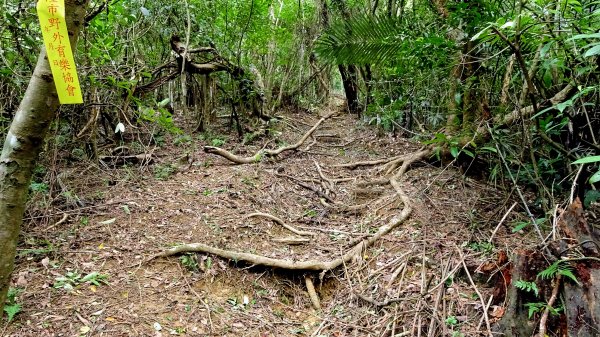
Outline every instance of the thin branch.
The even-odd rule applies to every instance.
[[[540,320],[540,326],[539,331],[537,337],[545,337],[547,328],[547,320],[550,312],[550,308],[554,305],[554,303],[558,297],[559,289],[560,289],[561,279],[562,275],[558,274],[555,280],[555,282],[551,296],[547,303],[544,311]]]
[[[473,280],[466,264],[464,256],[460,248],[456,247],[457,250],[460,256],[462,265],[469,280],[474,290],[477,294],[480,301],[482,305],[483,312],[483,316],[485,320],[487,329],[487,332],[489,337],[493,337],[493,336],[489,319],[486,308],[487,307],[484,298],[475,284]]]
[[[407,300],[407,298],[390,298],[386,299],[383,301],[378,301],[370,297],[364,295],[360,293],[355,293],[356,296],[364,301],[369,303],[380,308],[383,307],[387,306],[394,303],[401,302]]]
[[[374,166],[382,164],[384,164],[397,160],[401,160],[406,155],[401,155],[394,157],[390,158],[386,158],[377,160],[365,161],[354,162],[350,163],[335,165],[332,167],[339,167],[343,168],[354,169],[360,166]]]
[[[502,152],[498,146],[498,144],[496,144],[497,153],[499,154],[500,158],[504,165],[522,202],[525,209],[526,210],[534,228],[535,228],[536,232],[542,243],[545,241],[543,236],[536,221],[527,204],[527,202],[519,186],[518,185],[516,180],[509,168],[504,156]]]
[[[499,228],[504,222],[509,214],[511,213],[514,208],[517,204],[517,202],[514,202],[512,206],[509,209],[504,215],[501,219],[498,224],[495,228],[490,237],[488,241],[490,243],[492,243],[493,239]]]
[[[284,177],[289,179],[293,181],[300,186],[313,192],[318,196],[323,199],[324,199],[329,202],[337,205],[338,203],[326,194],[324,193],[320,190],[319,189],[305,183],[294,177],[288,175],[276,173],[275,175],[280,177]]]

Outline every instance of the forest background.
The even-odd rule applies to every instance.
[[[344,110],[362,124],[378,129],[381,136],[402,136],[421,146],[407,162],[428,162],[443,167],[449,164],[518,196],[525,219],[513,231],[530,230],[543,242],[557,211],[579,198],[585,210],[595,207],[600,197],[595,185],[600,181],[600,107],[600,1],[545,1],[431,0],[233,1],[112,1],[91,1],[81,22],[81,33],[74,51],[84,98],[83,105],[63,106],[52,116],[40,163],[31,167],[32,180],[27,185],[30,209],[47,209],[48,196],[58,193],[77,204],[77,198],[61,185],[61,164],[115,161],[120,156],[118,165],[145,162],[152,146],[189,143],[196,135],[208,144],[204,151],[218,153],[228,137],[246,145],[269,136],[279,121],[280,111],[288,110],[310,114],[327,105],[334,97],[344,97]],[[4,1],[0,29],[0,134],[4,139],[22,101],[43,42],[33,1]],[[229,136],[219,137],[219,118],[229,120]],[[177,168],[166,166],[154,168],[153,176],[170,175]],[[3,277],[0,303],[4,303],[9,289]],[[259,151],[249,162],[260,161],[264,153]],[[76,7],[88,4],[66,2]]]

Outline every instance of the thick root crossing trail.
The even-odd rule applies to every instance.
[[[506,225],[496,226],[513,202],[504,193],[446,167],[435,167],[426,163],[431,154],[416,143],[403,138],[377,134],[375,130],[336,108],[318,113],[287,113],[268,134],[243,145],[230,136],[229,130],[174,140],[142,157],[142,164],[90,166],[85,170],[63,169],[61,188],[71,193],[41,209],[41,200],[33,197],[23,233],[13,283],[21,292],[16,296],[23,310],[0,331],[3,336],[406,336],[487,335],[503,311],[503,295],[497,292],[505,286],[499,278],[507,251],[525,245],[522,235],[514,236]]]

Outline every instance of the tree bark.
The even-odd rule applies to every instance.
[[[572,269],[579,283],[565,282],[564,287],[564,311],[566,318],[566,323],[569,336],[588,337],[600,336],[600,229],[589,224],[586,219],[581,201],[577,198],[559,218],[558,225],[566,238],[563,242],[562,251],[579,249],[586,258],[574,259]],[[563,246],[568,245],[567,249]]]
[[[50,124],[59,108],[59,102],[45,49],[42,47],[37,63],[24,96],[8,131],[0,159],[0,317],[2,313],[13,269],[18,238],[27,199],[29,183]],[[78,35],[84,21],[88,0],[65,0],[66,20],[71,45],[74,52]]]

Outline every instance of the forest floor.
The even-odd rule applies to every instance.
[[[250,155],[262,148],[295,143],[327,110],[284,114],[272,135],[242,146],[224,124],[220,132],[170,140],[152,152],[153,163],[114,167],[76,162],[49,169],[62,177],[58,192],[33,195],[21,236],[13,284],[20,291],[14,300],[23,307],[10,324],[0,323],[0,336],[303,336],[478,336],[503,315],[504,287],[500,272],[508,254],[535,241],[532,233],[510,231],[520,215],[514,210],[499,227],[499,222],[516,199],[503,190],[464,176],[457,169],[420,163],[407,171],[399,181],[414,208],[409,218],[362,253],[361,258],[326,273],[280,270],[197,253],[146,260],[152,255],[178,244],[198,242],[224,249],[298,261],[335,259],[401,212],[404,206],[390,185],[358,188],[356,183],[382,175],[380,166],[363,166],[352,169],[335,166],[358,161],[387,158],[419,150],[420,145],[404,138],[383,134],[342,112],[326,120],[300,149],[252,164],[235,165],[222,157],[202,152],[203,145],[218,145],[236,154]],[[302,230],[315,233],[302,239],[265,217],[247,217],[254,212],[269,213]],[[305,287],[305,276],[312,277],[322,307],[315,310]],[[326,206],[319,199],[323,194],[340,205],[364,205],[353,213]],[[321,169],[328,182],[321,177],[316,165]]]

